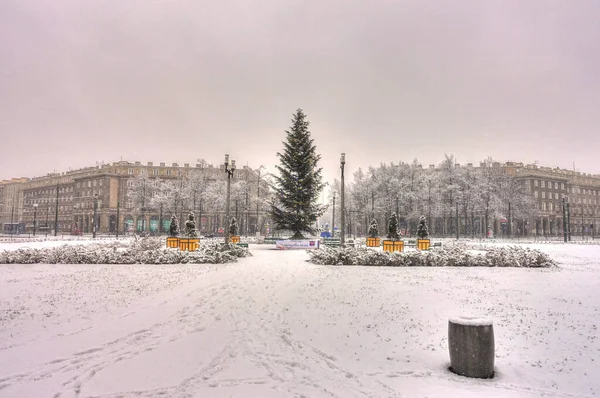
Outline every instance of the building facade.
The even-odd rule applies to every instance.
[[[520,163],[507,163],[504,167],[511,170],[519,179],[524,180],[537,203],[538,216],[525,221],[524,230],[529,229],[529,233],[541,236],[558,236],[563,235],[564,228],[563,221],[563,200],[569,203],[570,213],[570,230],[572,235],[589,236],[597,236],[597,229],[600,222],[600,176],[556,168],[540,167],[536,165],[524,165]]]
[[[161,210],[148,207],[140,209],[133,205],[128,194],[132,188],[131,181],[137,176],[145,174],[154,180],[177,180],[194,174],[203,176],[207,181],[227,180],[226,174],[223,167],[201,164],[192,167],[188,164],[160,164],[122,161],[60,173],[54,173],[41,177],[3,181],[0,186],[2,224],[7,224],[11,221],[25,224],[25,232],[32,233],[35,224],[37,233],[77,234],[93,232],[94,220],[94,209],[96,205],[96,232],[101,233],[114,233],[145,232],[158,233],[168,230],[171,214],[162,214]],[[193,209],[189,206],[181,209],[179,216],[181,226],[189,211],[196,211],[197,223],[202,233],[215,233],[224,228],[225,220],[224,208],[206,206]],[[239,217],[240,231],[254,233],[264,227],[266,210],[263,206],[254,207],[245,202],[243,206],[232,206],[230,215]],[[268,185],[256,170],[246,166],[236,170],[232,181],[245,180],[247,188],[265,198],[269,193]]]

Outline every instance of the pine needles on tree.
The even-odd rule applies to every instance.
[[[292,119],[293,124],[290,130],[286,131],[287,139],[283,143],[285,151],[277,154],[281,164],[276,166],[280,175],[275,177],[275,199],[271,204],[271,215],[277,230],[288,230],[293,232],[292,239],[303,239],[302,233],[312,234],[317,233],[313,227],[316,221],[324,212],[325,208],[317,203],[320,194],[325,185],[322,180],[321,170],[317,165],[321,157],[317,152],[308,128],[309,124],[302,110],[298,109]]]

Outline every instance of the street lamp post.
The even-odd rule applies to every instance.
[[[265,167],[261,165],[258,170],[258,174],[257,193],[256,214],[256,231],[254,232],[258,232],[260,236],[259,221],[259,212],[260,194],[261,170]]]
[[[334,191],[333,198],[333,207],[332,224],[332,228],[331,237],[334,238],[335,228],[335,209],[336,195]]]
[[[226,210],[226,215],[224,231],[224,237],[225,245],[229,245],[229,221],[230,203],[231,179],[233,176],[235,168],[235,160],[231,160],[231,166],[229,166],[229,156],[227,153],[225,156],[225,162],[224,164],[227,175],[227,187]]]
[[[38,203],[34,203],[33,205],[34,209],[34,213],[33,228],[33,234],[34,238],[36,236],[37,218],[37,213]]]
[[[118,240],[119,232],[119,225],[120,207],[120,202],[121,201],[117,200],[117,205],[116,224],[115,229],[116,233],[116,237]],[[161,223],[162,221],[162,214],[161,216]],[[161,204],[161,208],[162,210],[162,206]]]
[[[59,184],[57,181],[56,192],[55,211],[55,215],[54,232],[54,236],[57,236],[58,224],[58,212],[59,192]]]
[[[10,229],[11,233],[11,240],[14,234],[14,198],[13,196],[11,207],[11,225]]]
[[[340,161],[341,177],[341,226],[340,243],[341,247],[345,245],[345,213],[344,215],[345,209],[344,207],[345,203],[344,175],[345,157],[345,153],[342,153]]]
[[[94,194],[94,204],[93,211],[94,209],[93,218],[93,225],[92,229],[93,233],[93,238],[96,238],[97,211],[98,205],[98,195],[96,194]]]

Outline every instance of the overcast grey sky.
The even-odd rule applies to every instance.
[[[339,176],[339,155],[346,152],[349,173],[359,166],[417,158],[425,164],[442,161],[444,153],[455,153],[460,163],[476,162],[485,157],[572,168],[573,160],[582,172],[600,173],[600,0],[370,1],[345,0],[321,1],[237,0],[1,0],[0,5],[0,178],[41,175],[55,169],[59,171],[117,160],[194,163],[199,157],[217,165],[227,152],[240,164],[273,166],[294,109],[304,108],[328,179]]]

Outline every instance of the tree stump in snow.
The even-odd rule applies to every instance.
[[[451,371],[457,374],[474,378],[490,378],[494,376],[495,347],[493,328],[493,323],[490,319],[477,317],[463,316],[449,319],[448,332],[448,339],[450,355]]]

